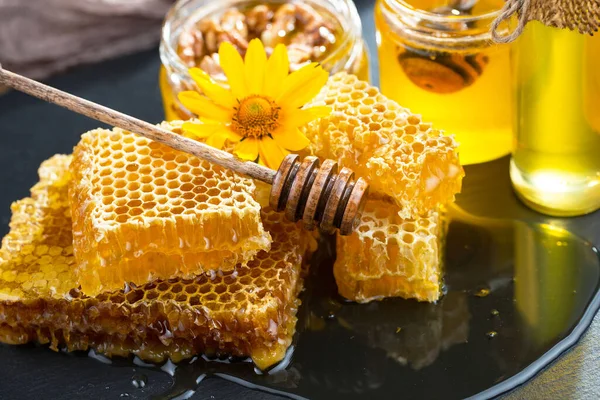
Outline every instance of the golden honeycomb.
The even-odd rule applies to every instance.
[[[314,247],[314,239],[297,225],[284,220],[281,214],[266,210],[262,214],[262,221],[274,239],[270,252],[261,251],[246,265],[238,265],[234,270],[206,272],[191,279],[158,280],[138,286],[130,285],[121,290],[106,292],[90,297],[76,289],[76,277],[71,273],[74,262],[72,251],[71,219],[68,204],[69,156],[56,156],[42,164],[40,171],[41,182],[32,189],[32,197],[14,203],[10,233],[4,238],[0,254],[0,341],[15,344],[36,341],[50,343],[53,350],[65,345],[69,351],[93,348],[110,356],[134,353],[146,360],[158,362],[168,357],[175,362],[199,353],[250,356],[259,368],[266,368],[283,358],[293,336],[306,255]]]
[[[70,180],[68,169],[72,157],[59,155],[43,163],[39,170],[40,180],[31,190],[31,197],[13,203],[11,208],[13,214],[10,224],[10,231],[3,239],[0,251],[0,300],[19,300],[27,298],[50,297],[61,297],[77,284],[74,272],[75,260],[73,254],[70,209],[67,192]]]
[[[439,205],[451,202],[460,190],[464,173],[459,161],[456,141],[450,136],[446,136],[426,123],[422,122],[420,116],[414,114],[383,95],[374,87],[352,75],[342,72],[332,76],[320,93],[308,106],[328,105],[334,110],[329,116],[309,123],[303,130],[311,142],[308,152],[321,158],[330,158],[338,161],[339,165],[349,168],[370,182],[370,193],[382,197],[391,197],[398,205],[403,219],[426,213]]]
[[[420,216],[413,219],[403,219],[399,214],[399,207],[390,201],[368,199],[361,220],[355,232],[349,236],[337,236],[337,258],[334,265],[334,274],[340,294],[348,299],[360,302],[365,302],[386,297],[414,298],[420,301],[437,301],[441,295],[442,273],[440,241],[443,235],[443,230],[440,211],[431,211],[428,216]]]
[[[127,282],[142,284],[159,278],[188,277],[210,270],[232,270],[236,264],[248,262],[261,250],[268,250],[272,238],[263,228],[260,217],[260,206],[254,198],[256,188],[252,180],[188,154],[174,150],[166,146],[115,128],[111,131],[99,129],[84,134],[74,151],[71,169],[73,179],[69,190],[73,217],[74,251],[77,262],[76,274],[85,294],[94,295],[101,291],[121,288]],[[180,132],[180,123],[165,124],[165,128]]]

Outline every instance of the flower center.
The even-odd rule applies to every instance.
[[[257,95],[251,95],[239,101],[239,105],[234,108],[234,115],[232,119],[232,127],[235,132],[245,137],[249,137],[260,138],[273,132],[279,125],[279,115],[280,109],[274,101],[268,97]]]

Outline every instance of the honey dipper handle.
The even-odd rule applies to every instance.
[[[149,123],[87,100],[59,90],[12,72],[5,70],[0,65],[0,83],[48,102],[53,103],[101,122],[126,130],[181,151],[192,154],[209,162],[272,185],[276,172],[253,162],[243,162],[231,154],[161,128]]]

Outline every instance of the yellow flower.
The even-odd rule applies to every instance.
[[[202,123],[188,122],[183,125],[183,129],[186,134],[203,139],[207,144],[222,149],[226,141],[235,142],[234,153],[242,159],[256,161],[271,168],[276,169],[287,154],[304,149],[310,142],[298,128],[315,119],[326,116],[332,111],[326,106],[302,108],[306,103],[316,96],[328,79],[328,74],[318,63],[311,63],[290,74],[287,50],[283,44],[277,45],[268,60],[262,41],[255,39],[250,42],[244,61],[234,46],[226,42],[222,43],[219,50],[220,62],[228,81],[229,90],[216,83],[203,71],[197,68],[191,68],[188,72],[205,95],[192,91],[181,92],[178,97],[183,105],[198,116]]]

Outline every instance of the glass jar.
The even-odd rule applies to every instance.
[[[455,1],[425,0],[377,0],[375,16],[379,54],[381,89],[384,94],[414,112],[422,115],[424,121],[431,122],[436,127],[454,135],[460,144],[461,163],[468,164],[484,162],[509,154],[512,148],[509,45],[492,45],[489,28],[504,4],[504,0]],[[467,8],[459,8],[463,2]]]
[[[222,15],[228,8],[235,7],[242,10],[261,4],[272,6],[282,5],[288,3],[306,5],[312,7],[320,13],[325,13],[336,27],[336,34],[334,44],[322,54],[317,61],[332,74],[343,71],[357,75],[360,79],[369,80],[369,62],[367,49],[362,37],[362,30],[360,17],[352,0],[305,0],[301,2],[281,0],[180,0],[170,9],[163,26],[160,53],[162,64],[159,80],[165,111],[166,120],[186,119],[192,116],[179,103],[176,96],[180,91],[193,89],[195,86],[188,73],[189,66],[184,63],[178,53],[179,39],[182,32],[188,27],[204,20]],[[214,75],[211,71],[207,71],[218,81],[224,78]],[[279,35],[286,34],[280,30]]]
[[[584,214],[600,209],[600,36],[588,36],[564,29],[553,28],[534,21],[529,23],[513,47],[512,60],[515,99],[514,124],[516,146],[511,162],[510,174],[513,185],[520,198],[533,209],[554,216],[571,216]]]

